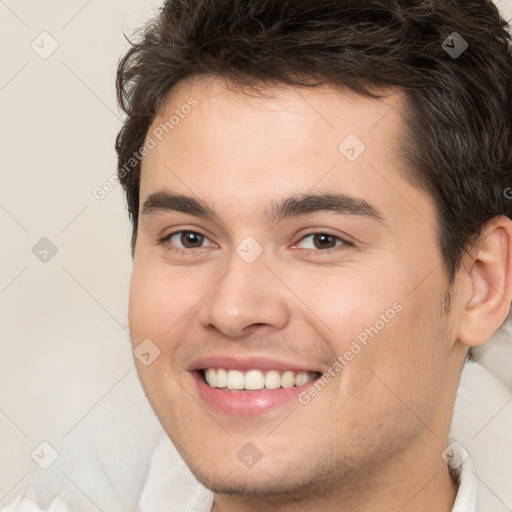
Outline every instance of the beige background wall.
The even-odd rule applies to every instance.
[[[128,44],[122,38],[153,13],[159,2],[144,0],[72,0],[50,1],[0,1],[0,170],[0,252],[0,504],[8,501],[33,481],[40,497],[53,497],[58,489],[68,488],[79,497],[85,492],[106,510],[125,510],[138,496],[137,482],[142,482],[149,451],[160,428],[147,405],[136,378],[127,331],[127,294],[131,263],[129,251],[130,228],[120,188],[111,191],[103,200],[94,199],[93,190],[117,171],[113,141],[122,121],[115,102],[114,79],[117,60]],[[43,440],[58,452],[58,459],[45,471],[30,456]],[[34,457],[43,465],[51,462],[54,455],[50,447],[36,449]],[[54,256],[46,244],[31,250],[45,236],[58,249]],[[84,505],[97,511],[84,497]]]
[[[148,455],[162,431],[145,401],[136,377],[127,333],[127,295],[131,261],[129,250],[130,227],[119,186],[99,201],[92,193],[117,170],[113,141],[121,123],[114,96],[114,77],[117,60],[127,46],[122,37],[155,11],[158,0],[64,0],[58,1],[0,0],[0,231],[0,504],[6,503],[32,484],[43,506],[62,488],[68,488],[87,510],[130,510],[138,497],[147,466]],[[512,11],[510,0],[500,2],[510,19]]]

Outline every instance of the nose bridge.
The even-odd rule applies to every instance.
[[[212,325],[228,336],[239,336],[244,334],[244,329],[255,324],[281,328],[285,326],[288,321],[288,308],[282,286],[267,266],[269,262],[261,247],[249,238],[242,241],[233,253],[226,271],[215,286],[204,302],[200,315],[201,323],[205,326]]]

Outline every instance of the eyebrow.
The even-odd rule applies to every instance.
[[[323,194],[297,194],[279,201],[273,201],[270,208],[263,213],[263,217],[273,223],[278,222],[283,219],[298,216],[306,216],[321,212],[332,212],[345,215],[354,215],[368,218],[385,224],[385,220],[381,211],[366,200],[342,193],[327,193]],[[173,193],[166,191],[160,191],[149,195],[144,202],[142,210],[143,215],[169,211],[176,211],[196,216],[221,221],[214,208],[202,200],[186,195]]]

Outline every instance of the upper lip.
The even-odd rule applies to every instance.
[[[315,368],[309,365],[282,360],[261,356],[255,356],[237,357],[226,355],[214,355],[198,358],[190,365],[190,371],[212,368],[232,369],[241,371],[256,370],[278,370],[300,372],[314,372],[323,373],[319,368]]]

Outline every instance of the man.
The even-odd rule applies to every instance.
[[[463,366],[472,347],[483,345],[507,318],[512,292],[512,204],[507,194],[512,172],[512,59],[506,25],[491,2],[484,0],[418,1],[170,0],[119,64],[118,96],[128,116],[117,140],[119,171],[133,225],[132,249],[134,260],[130,297],[130,330],[142,386],[163,427],[194,476],[214,493],[213,511],[465,511],[484,506],[475,495],[475,481],[462,447],[449,441],[454,402]]]

